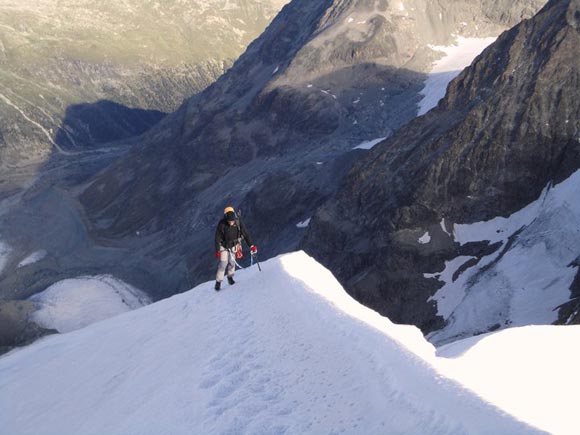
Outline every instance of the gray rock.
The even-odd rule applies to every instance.
[[[390,139],[378,145],[352,169],[340,191],[317,212],[303,246],[333,271],[355,297],[397,322],[415,324],[426,332],[440,329],[443,321],[436,313],[435,303],[427,301],[442,284],[423,277],[423,272],[444,269],[444,262],[463,254],[480,258],[497,248],[484,244],[459,247],[439,224],[443,220],[447,223],[469,223],[511,214],[536,199],[547,184],[564,180],[580,167],[580,106],[579,102],[580,66],[577,56],[580,45],[578,1],[552,1],[533,18],[506,32],[449,86],[446,96],[434,110],[408,124]],[[416,243],[417,238],[427,230],[433,234],[434,242],[427,245]]]
[[[296,249],[306,230],[295,225],[313,216],[319,206],[336,192],[349,168],[366,152],[351,149],[363,141],[388,136],[415,117],[426,71],[438,54],[428,46],[450,43],[453,34],[473,36],[496,35],[541,1],[510,1],[505,13],[497,14],[497,6],[479,0],[430,2],[419,0],[405,1],[406,13],[393,2],[365,1],[296,0],[286,6],[266,30],[218,81],[187,101],[142,136],[132,139],[133,150],[78,156],[64,167],[61,157],[47,163],[32,188],[27,188],[20,201],[0,218],[0,228],[11,245],[56,252],[45,261],[15,275],[12,264],[0,278],[0,292],[23,295],[38,290],[49,281],[75,275],[107,272],[159,298],[190,288],[214,275],[213,233],[226,205],[239,206],[263,258]],[[333,248],[343,249],[343,244],[329,236],[324,239],[332,255]],[[36,231],[33,223],[40,218],[50,231]],[[413,263],[411,258],[399,262]]]
[[[57,331],[43,328],[30,321],[30,315],[37,309],[34,303],[29,301],[0,301],[0,354],[7,352],[18,346],[23,346],[45,335],[56,333]]]

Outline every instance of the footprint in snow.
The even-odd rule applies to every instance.
[[[217,384],[222,378],[222,376],[216,375],[205,379],[199,384],[199,388],[203,389],[207,389],[211,388]]]

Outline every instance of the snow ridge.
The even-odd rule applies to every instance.
[[[67,334],[52,336],[0,358],[0,433],[119,434],[264,433],[537,433],[536,429],[513,418],[436,371],[434,349],[415,327],[397,325],[351,299],[330,272],[301,251],[264,262],[261,273],[253,267],[238,273],[236,285],[216,293],[209,282],[193,290]]]

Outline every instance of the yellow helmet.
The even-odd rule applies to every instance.
[[[224,209],[224,214],[228,213],[229,212],[234,212],[235,214],[235,211],[233,207],[229,206]]]

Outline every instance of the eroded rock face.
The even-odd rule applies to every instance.
[[[444,269],[444,262],[462,255],[480,258],[498,248],[484,242],[458,246],[452,235],[453,223],[471,223],[511,214],[538,198],[548,183],[562,181],[580,167],[580,103],[580,65],[577,56],[580,45],[579,22],[580,13],[578,1],[551,1],[540,13],[505,33],[450,85],[446,97],[437,108],[401,129],[394,137],[378,145],[352,169],[340,191],[316,213],[304,245],[309,252],[336,273],[355,297],[398,322],[415,324],[428,332],[443,327],[443,319],[437,315],[436,303],[428,300],[442,284],[435,280],[424,278],[423,273]],[[431,243],[419,243],[418,239],[428,231]]]

